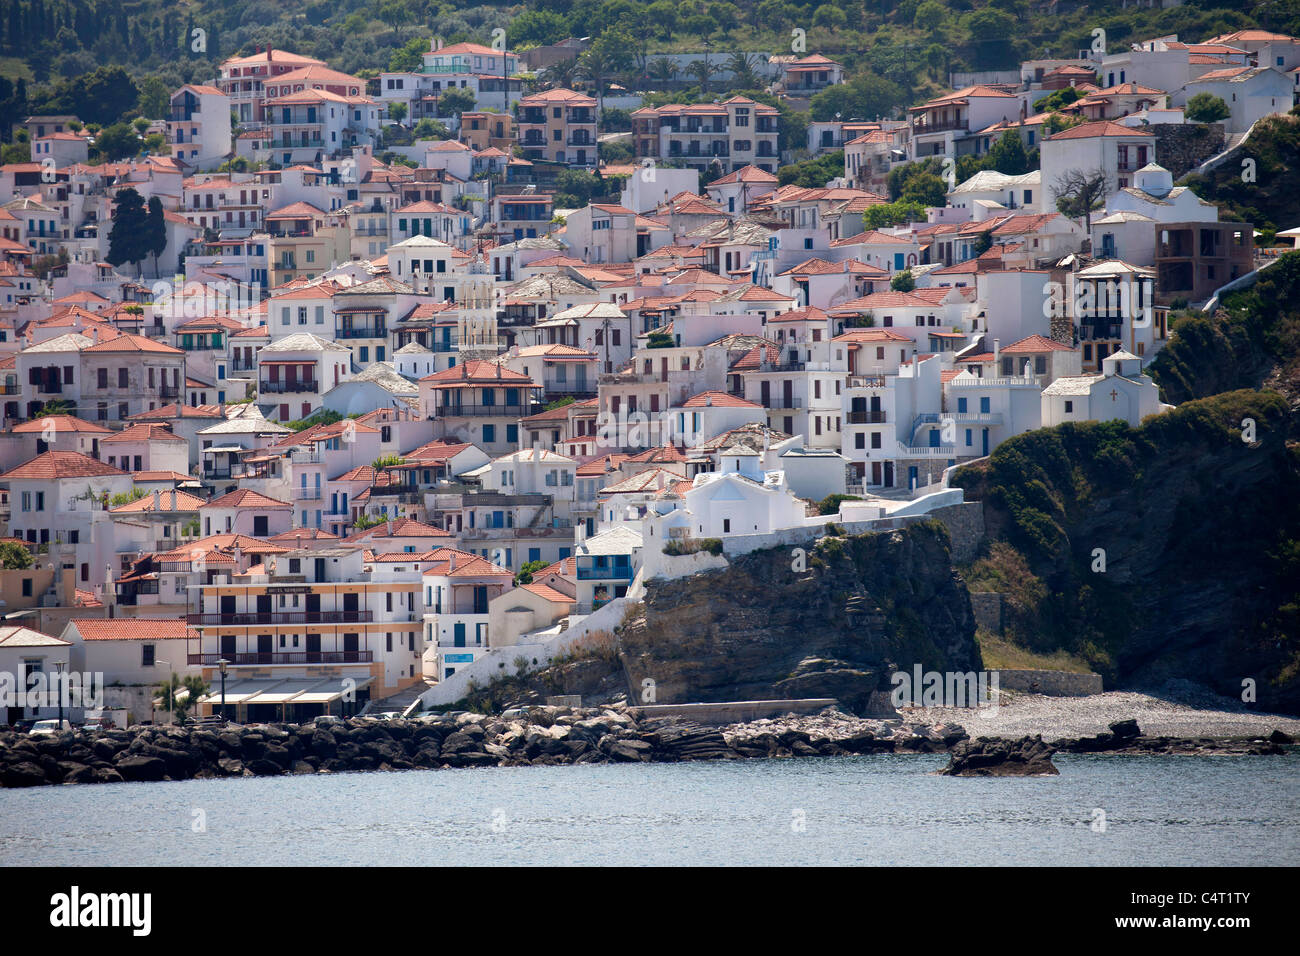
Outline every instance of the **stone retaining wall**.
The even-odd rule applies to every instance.
[[[1059,697],[1086,696],[1103,693],[1102,675],[1094,673],[1079,673],[1049,670],[1018,670],[998,669],[999,688]]]
[[[1002,594],[998,592],[970,592],[972,610],[977,627],[997,635],[1003,635],[1002,606]]]

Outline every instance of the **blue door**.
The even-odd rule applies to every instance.
[[[914,489],[918,486],[918,470],[917,466],[909,466],[909,488]]]
[[[466,647],[466,636],[465,623],[459,622],[454,625],[454,646],[459,647]]]
[[[929,432],[929,447],[939,447],[940,443],[940,432],[936,429],[931,429]]]
[[[987,456],[989,453],[989,431],[987,427],[982,430],[982,441],[983,455]]]

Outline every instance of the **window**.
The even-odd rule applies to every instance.
[[[483,427],[483,441],[486,443],[495,443],[495,426],[491,424],[485,424]]]
[[[107,368],[99,368],[97,371],[97,387],[100,389],[106,389],[108,386],[108,372]]]
[[[859,432],[855,434],[855,449],[865,449],[865,433]]]
[[[871,447],[874,449],[880,449],[882,446],[882,436],[880,432],[873,432],[871,435]]]
[[[1073,400],[1066,400],[1064,403],[1064,410],[1067,415],[1073,413]]]
[[[142,644],[141,649],[142,653],[141,658],[141,667],[153,667],[155,664],[155,646],[152,644]]]

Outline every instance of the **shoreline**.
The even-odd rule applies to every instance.
[[[56,785],[490,766],[521,766],[865,755],[881,753],[951,754],[954,766],[971,754],[994,754],[997,761],[1014,764],[1021,754],[1085,753],[1274,755],[1287,753],[1300,730],[1300,718],[1207,709],[1130,692],[1116,692],[1085,699],[1004,694],[994,713],[949,709],[907,710],[892,718],[862,718],[834,710],[709,726],[677,717],[651,717],[621,704],[592,708],[542,707],[522,719],[466,713],[384,721],[360,718],[329,727],[272,724],[219,727],[139,727],[127,730],[83,730],[36,738],[12,732],[0,734],[0,787],[13,788]]]

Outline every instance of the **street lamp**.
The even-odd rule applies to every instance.
[[[63,727],[63,694],[62,689],[64,685],[63,678],[64,671],[67,666],[67,661],[56,661],[54,665],[56,672],[56,684],[55,691],[58,703],[58,732],[62,733]]]
[[[230,662],[224,657],[218,660],[217,664],[220,670],[221,680],[221,717],[226,718],[226,706],[225,683],[227,671]]]

